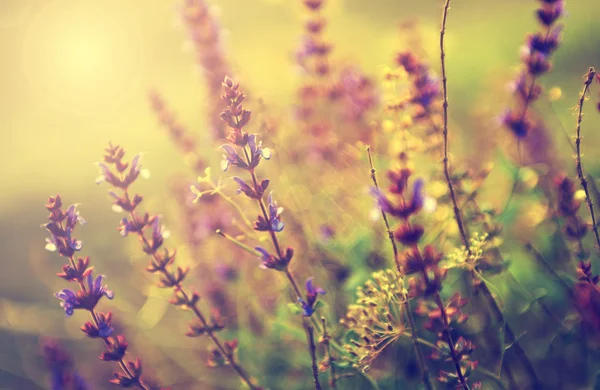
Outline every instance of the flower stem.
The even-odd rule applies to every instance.
[[[315,384],[315,390],[321,390],[322,388],[319,381],[318,377],[319,373],[317,365],[316,351],[316,347],[314,337],[314,329],[312,325],[306,321],[302,321],[307,334],[307,338],[308,342],[309,350],[312,362],[312,373]]]
[[[233,355],[228,352],[216,334],[211,329],[208,322],[195,303],[189,307],[204,328],[207,335],[215,345],[222,355],[227,363],[232,366],[241,378],[251,390],[257,390],[260,388],[253,384],[249,376],[235,360]],[[180,282],[176,281],[168,270],[164,267],[159,269],[163,276],[173,285],[174,289],[180,293],[183,299],[187,302],[192,302],[189,293],[186,292]],[[151,247],[150,244],[142,231],[138,231],[138,236],[140,241],[144,247]],[[155,252],[152,255],[158,264],[161,260]],[[133,212],[130,212],[130,218],[135,221],[135,216]]]
[[[450,325],[448,316],[445,308],[441,298],[439,292],[434,293],[434,299],[441,313],[444,326],[444,334],[448,343],[451,357],[454,364],[458,379],[461,385],[464,390],[469,390],[469,387],[463,373],[462,369],[460,365],[460,361],[459,357],[456,352],[453,339],[450,332]],[[427,278],[427,276],[424,272],[424,278]]]
[[[323,331],[322,342],[325,346],[326,355],[328,364],[330,371],[330,379],[329,384],[332,389],[337,389],[336,378],[336,373],[333,355],[332,356],[330,341],[331,337],[327,330],[327,326],[325,317],[321,317],[321,321],[323,326]]]
[[[428,367],[424,357],[422,349],[418,341],[419,337],[413,313],[408,299],[405,299],[403,303],[405,315],[408,321],[411,337],[417,357],[422,376],[422,380],[428,390],[432,390],[433,388]],[[399,259],[399,254],[398,247],[389,223],[386,212],[382,209],[380,209],[386,228],[391,245],[392,245],[394,258],[399,278],[404,280],[404,276]],[[370,167],[370,176],[376,188],[379,189],[378,182],[376,176],[376,170],[373,163],[370,146],[366,146]]]
[[[448,138],[448,114],[447,79],[445,61],[445,56],[444,41],[448,11],[450,4],[450,0],[446,0],[444,7],[442,19],[442,25],[440,33],[440,51],[443,91],[443,124],[444,154],[443,162],[445,178],[448,186],[453,207],[455,219],[464,245],[469,253],[471,253],[471,249],[469,241],[458,204],[449,171],[449,162],[448,151],[449,147]],[[535,385],[539,384],[539,380],[531,362],[520,345],[491,292],[485,281],[478,286],[488,302],[497,320],[503,322],[506,334],[513,344],[516,352],[520,357]],[[476,267],[475,271],[479,272],[479,267]],[[475,277],[475,272],[471,275]]]
[[[581,124],[583,116],[583,105],[586,95],[588,92],[591,84],[596,74],[594,69],[592,66],[586,75],[586,79],[583,90],[580,97],[578,105],[578,113],[576,131],[576,138],[575,142],[576,146],[576,168],[578,177],[585,194],[587,204],[590,212],[592,223],[592,228],[594,232],[598,248],[600,250],[600,237],[596,221],[594,209],[588,189],[588,184],[584,174],[581,158]]]

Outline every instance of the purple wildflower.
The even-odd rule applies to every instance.
[[[230,165],[237,166],[243,169],[248,169],[248,164],[241,158],[237,152],[236,148],[227,144],[225,144],[219,147],[226,153],[223,156],[224,158],[221,163],[221,167],[223,171],[227,171]]]
[[[279,258],[271,254],[263,247],[258,246],[254,248],[258,253],[259,251],[262,262],[259,268],[266,269],[274,269],[280,271],[285,271],[293,256],[294,252],[292,248],[287,248],[287,249],[283,258]]]
[[[283,212],[283,208],[278,206],[277,202],[273,200],[272,193],[270,193],[268,197],[268,221],[262,216],[258,216],[258,221],[255,222],[254,229],[258,231],[266,231],[281,232],[285,226],[281,220],[281,213]]]
[[[81,329],[88,337],[93,338],[97,338],[99,337],[105,339],[112,335],[115,329],[112,326],[112,312],[105,313],[97,313],[97,324],[89,321],[84,324]]]
[[[250,156],[251,162],[250,167],[255,168],[259,164],[261,157],[268,161],[271,157],[270,149],[262,147],[262,141],[257,142],[256,138],[256,134],[250,134],[248,137],[248,145],[250,149]]]
[[[88,288],[85,290],[81,290],[76,293],[70,289],[64,289],[54,295],[55,297],[61,300],[61,307],[63,307],[67,316],[71,316],[75,309],[93,310],[102,296],[106,296],[108,299],[112,299],[114,295],[112,291],[107,289],[107,286],[102,286],[103,275],[98,275],[94,280],[91,271],[87,276],[87,282]]]
[[[306,317],[310,317],[315,312],[316,308],[317,299],[319,294],[324,295],[327,293],[324,289],[315,286],[313,282],[313,277],[307,279],[305,287],[306,289],[306,300],[300,297],[298,299],[303,309],[303,315]]]
[[[67,316],[72,316],[74,309],[81,308],[81,302],[76,293],[69,289],[62,289],[59,293],[55,294],[55,297],[63,301],[60,305],[63,307]]]
[[[370,190],[370,194],[375,198],[377,205],[381,210],[387,213],[391,213],[393,209],[393,206],[390,201],[380,189],[376,187],[372,187]]]
[[[423,192],[424,184],[424,179],[419,178],[414,181],[413,186],[413,192],[411,201],[413,210],[418,211],[423,207],[425,197]]]

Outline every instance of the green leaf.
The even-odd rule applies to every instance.
[[[302,312],[300,307],[295,303],[288,303],[288,305],[287,305],[290,312],[294,315],[298,315]],[[319,301],[317,304],[318,305]]]
[[[315,312],[319,308],[327,306],[326,305],[326,303],[324,303],[324,302],[319,300],[320,301],[317,301],[314,307]]]

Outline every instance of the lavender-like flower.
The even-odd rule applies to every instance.
[[[85,220],[79,214],[76,205],[71,205],[63,212],[61,199],[59,195],[50,198],[45,207],[50,213],[49,222],[43,225],[51,234],[51,238],[47,240],[46,250],[57,250],[61,256],[68,258],[69,262],[62,267],[62,272],[56,275],[66,281],[78,283],[81,289],[77,291],[66,288],[54,295],[59,299],[67,317],[71,317],[75,310],[83,309],[89,312],[93,320],[85,323],[81,328],[82,332],[91,338],[101,338],[106,349],[101,356],[101,360],[112,360],[117,362],[123,373],[114,373],[114,378],[109,381],[126,388],[135,387],[144,390],[149,390],[141,378],[141,364],[138,359],[134,362],[126,362],[124,358],[127,348],[127,344],[123,336],[112,337],[114,330],[112,326],[112,312],[102,313],[94,311],[102,296],[112,300],[115,294],[103,284],[104,275],[98,275],[94,279],[89,257],[74,259],[74,252],[82,249],[82,243],[73,236],[74,230],[77,224],[84,224]],[[53,389],[66,389],[65,378],[58,373],[54,378],[54,385],[63,387],[53,387]],[[130,177],[136,176],[140,173],[137,159],[131,164]],[[117,184],[122,183],[129,179],[121,179],[114,175],[110,175],[105,172],[104,177]],[[69,385],[76,389],[85,389],[84,381],[74,381]],[[123,172],[128,168],[128,164],[121,164],[119,172]],[[76,384],[81,382],[81,386]]]
[[[84,309],[90,311],[94,310],[95,307],[101,298],[105,296],[109,299],[113,299],[114,295],[112,291],[107,289],[107,286],[102,286],[103,275],[98,275],[94,280],[91,271],[87,276],[88,289],[75,292],[70,289],[64,289],[54,295],[55,297],[61,300],[61,307],[63,307],[67,316],[71,316],[75,309]]]
[[[276,201],[273,200],[272,193],[270,193],[268,197],[268,221],[262,216],[258,216],[258,219],[255,223],[255,230],[260,231],[266,231],[281,232],[285,226],[281,220],[281,215],[283,211],[283,208],[278,206]]]
[[[302,307],[304,316],[308,317],[312,316],[316,309],[318,295],[325,295],[326,291],[323,289],[315,286],[313,280],[312,276],[311,278],[307,279],[305,286],[306,290],[306,300],[300,297],[299,296],[298,301]]]
[[[130,195],[130,187],[136,179],[141,168],[138,156],[134,156],[128,176],[132,180],[110,180],[106,178],[116,176],[115,171],[121,173],[125,172],[130,164],[123,160],[125,150],[118,145],[110,145],[105,149],[104,162],[98,166],[106,166],[108,170],[103,173],[106,181],[114,187],[109,191],[114,203],[113,208],[117,206],[129,214],[120,221],[119,231],[122,236],[126,236],[132,233],[136,234],[144,252],[151,257],[146,270],[151,273],[156,273],[161,276],[157,284],[162,288],[173,289],[173,295],[169,302],[173,305],[185,310],[191,310],[197,319],[196,323],[190,323],[190,331],[185,335],[192,337],[207,335],[215,345],[214,353],[224,362],[232,366],[250,389],[259,389],[238,363],[234,355],[234,350],[226,347],[233,341],[222,342],[216,333],[225,327],[212,316],[209,318],[204,315],[198,306],[200,295],[189,291],[182,285],[190,269],[174,265],[176,256],[176,250],[170,250],[163,245],[166,238],[166,231],[158,216],[146,213],[140,214],[138,207],[142,200],[139,194]],[[120,358],[121,352],[128,345],[121,340],[113,338],[113,341],[101,359],[106,360],[115,360]],[[232,147],[223,149],[231,156],[235,164],[236,149]],[[127,378],[120,377],[115,379],[123,386],[128,385]],[[132,371],[136,372],[137,368],[133,366]],[[150,234],[145,233],[149,228]]]
[[[424,180],[416,179],[412,185],[410,199],[406,199],[409,188],[408,184],[411,174],[409,168],[396,171],[390,171],[388,175],[391,179],[390,192],[397,196],[397,201],[393,202],[377,189],[371,190],[384,213],[401,219],[392,236],[406,247],[401,257],[395,254],[399,275],[415,275],[409,281],[409,297],[420,297],[420,309],[415,313],[427,316],[429,320],[425,328],[437,334],[438,339],[437,344],[443,352],[435,352],[433,357],[437,360],[452,362],[454,366],[454,372],[440,371],[438,380],[445,383],[450,383],[464,389],[468,389],[467,379],[477,365],[477,361],[470,360],[470,356],[474,348],[473,344],[462,338],[455,342],[451,332],[453,323],[462,323],[468,318],[459,310],[468,302],[457,293],[445,304],[440,294],[447,269],[440,265],[443,256],[430,245],[420,248],[419,243],[424,233],[424,227],[411,220],[423,207],[424,199]],[[427,369],[421,361],[423,371],[427,373]],[[395,241],[392,241],[395,249]]]
[[[536,84],[537,78],[546,73],[552,68],[550,57],[559,46],[562,38],[562,26],[555,22],[565,14],[564,6],[565,0],[540,0],[541,5],[536,14],[543,30],[526,36],[526,44],[522,50],[523,71],[519,75],[514,85],[514,91],[518,99],[516,106],[506,111],[501,117],[502,124],[513,132],[518,139],[525,138],[534,126],[533,121],[528,114],[529,106],[542,95],[542,87]]]
[[[254,249],[261,254],[260,255],[262,262],[259,268],[268,269],[272,269],[285,272],[292,258],[294,253],[293,249],[288,247],[282,257],[275,256],[270,253],[263,247],[258,246]]]

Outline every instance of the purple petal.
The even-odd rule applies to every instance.
[[[424,180],[420,178],[416,180],[415,180],[413,184],[413,196],[412,201],[415,206],[419,209],[422,208],[424,201],[424,195],[423,191],[424,185]]]
[[[90,291],[93,291],[93,288],[94,286],[92,272],[90,272],[87,276],[87,284]]]
[[[100,292],[102,287],[102,281],[103,277],[102,275],[98,275],[95,279],[92,291],[96,292]]]
[[[309,295],[311,295],[315,294],[315,289],[313,280],[314,278],[310,277],[312,278],[308,278],[306,282],[306,290]]]
[[[251,154],[253,156],[255,155],[257,150],[256,145],[256,135],[254,134],[250,134],[248,137],[248,144],[250,148]]]
[[[269,252],[264,248],[259,246],[255,247],[254,249],[257,251],[261,253],[261,257],[265,260],[267,260],[271,258],[271,256]]]
[[[136,154],[133,158],[131,162],[131,168],[130,168],[132,172],[139,172],[141,167],[140,165],[139,167],[139,161],[141,157],[141,155],[140,154]]]
[[[219,147],[224,150],[227,154],[229,157],[233,158],[237,157],[237,152],[235,148],[230,145],[226,144],[222,145]]]

